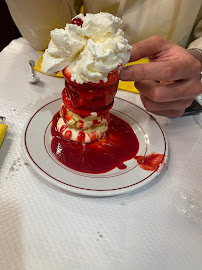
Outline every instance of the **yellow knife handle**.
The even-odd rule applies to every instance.
[[[7,130],[7,125],[3,124],[0,123],[0,148],[1,146],[3,141]]]

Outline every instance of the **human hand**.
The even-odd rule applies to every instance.
[[[141,58],[148,57],[151,63],[143,64],[137,64],[123,68],[120,74],[120,79],[124,81],[135,81],[135,86],[140,92],[140,96],[144,106],[148,111],[158,115],[169,117],[180,117],[184,112],[185,108],[189,107],[196,96],[202,92],[202,86],[200,82],[201,63],[197,59],[192,56],[190,52],[183,48],[168,40],[163,39],[155,36],[136,43],[133,46],[130,61],[135,61]],[[159,83],[155,81],[161,81]]]

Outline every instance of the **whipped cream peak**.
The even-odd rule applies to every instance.
[[[83,23],[81,25],[73,24],[67,24],[65,29],[56,29],[51,32],[51,40],[47,50],[45,51],[41,67],[42,71],[48,74],[53,74],[58,71],[63,69],[69,65],[71,69],[71,80],[79,84],[88,83],[88,82],[97,83],[101,81],[107,82],[107,74],[121,65],[125,65],[129,60],[131,51],[131,47],[128,42],[124,37],[123,27],[123,23],[121,19],[105,12],[101,12],[96,14],[86,14],[86,16],[80,14],[74,17],[72,21],[78,21]]]
[[[113,14],[103,12],[99,12],[101,13],[93,14],[87,13],[83,20],[84,21],[82,27],[83,31],[84,31],[89,34],[88,35],[88,39],[89,38],[98,42],[105,42],[108,38],[112,37],[116,34],[119,29],[123,29],[123,23],[121,19],[112,15]]]

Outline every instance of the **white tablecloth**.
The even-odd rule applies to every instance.
[[[169,159],[162,173],[154,180],[140,189],[120,196],[101,198],[85,197],[69,193],[49,185],[36,174],[24,159],[21,147],[21,139],[24,126],[29,117],[38,109],[50,101],[60,97],[64,84],[63,79],[50,77],[37,72],[41,80],[38,84],[32,85],[27,82],[30,72],[29,60],[33,58],[36,62],[40,54],[30,47],[24,39],[20,38],[11,42],[0,54],[0,115],[7,117],[8,131],[0,151],[0,270],[65,270],[69,269],[90,270],[149,270],[182,270],[197,270],[202,269],[202,114],[176,119],[156,117],[166,133],[169,144]],[[139,95],[123,91],[118,91],[117,96],[130,100],[141,106]]]

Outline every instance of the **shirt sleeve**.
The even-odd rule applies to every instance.
[[[188,49],[195,48],[197,48],[202,49],[202,6],[201,6],[197,19],[198,22],[197,23],[193,31],[194,40],[189,44]]]
[[[55,1],[46,0],[40,1],[42,0],[6,0],[12,18],[15,23],[21,34],[30,44],[34,49],[39,50],[45,50],[48,46],[50,39],[50,31],[56,28],[64,28],[66,24],[71,22],[71,18],[77,14],[79,9],[82,4],[82,0],[53,0]]]

